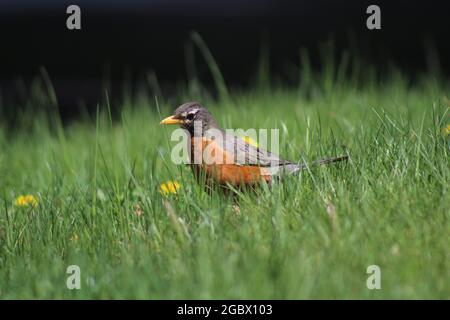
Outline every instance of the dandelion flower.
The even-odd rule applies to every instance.
[[[450,124],[449,124],[445,127],[444,127],[442,131],[444,136],[446,137],[450,136]]]
[[[170,194],[176,194],[178,189],[180,189],[181,185],[178,182],[174,181],[168,181],[166,182],[161,184],[159,188],[159,191],[161,194],[166,196]]]
[[[26,207],[30,206],[35,207],[37,206],[38,202],[36,197],[32,195],[22,195],[18,197],[15,200],[14,204],[19,207]]]
[[[75,232],[69,239],[70,241],[74,243],[78,242],[79,238],[79,237]]]
[[[134,210],[137,217],[139,217],[143,215],[143,211],[139,203],[136,203],[134,206]]]

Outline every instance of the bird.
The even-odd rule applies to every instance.
[[[178,125],[183,129],[187,131],[188,141],[189,164],[197,181],[204,181],[206,187],[210,189],[216,186],[223,188],[231,187],[241,189],[247,187],[254,188],[262,182],[271,185],[275,180],[279,180],[288,175],[294,175],[309,167],[305,162],[294,162],[283,159],[279,156],[220,128],[210,112],[198,102],[193,101],[185,103],[176,108],[172,115],[165,118],[159,123],[163,125]],[[320,159],[313,162],[309,166],[320,165],[325,165],[336,162],[348,160],[348,154],[335,157]]]

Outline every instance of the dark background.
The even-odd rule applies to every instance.
[[[92,109],[104,94],[105,82],[114,101],[119,101],[124,84],[131,86],[145,79],[149,71],[153,71],[164,89],[164,94],[170,95],[175,85],[186,81],[190,77],[186,61],[190,32],[195,29],[202,37],[213,54],[228,85],[232,87],[245,87],[251,85],[255,79],[261,48],[269,49],[270,70],[274,77],[289,84],[297,82],[296,75],[292,71],[299,63],[299,47],[306,47],[311,54],[313,66],[319,70],[323,61],[318,50],[328,39],[334,39],[334,53],[338,58],[345,49],[359,56],[363,64],[376,66],[381,75],[389,64],[394,64],[413,78],[421,72],[439,70],[445,76],[450,75],[450,65],[447,58],[450,54],[450,11],[443,1],[395,1],[317,0],[313,1],[237,0],[132,0],[124,1],[80,0],[66,1],[0,0],[0,86],[2,99],[0,109],[15,108],[27,100],[32,80],[42,74],[41,67],[45,68],[55,89],[59,106],[64,116],[76,115],[80,101]],[[369,31],[366,27],[366,7],[374,3],[381,7],[382,30]],[[81,7],[81,30],[71,31],[66,28],[66,7],[74,3]],[[208,69],[198,52],[196,58],[198,75],[207,86],[211,84]]]

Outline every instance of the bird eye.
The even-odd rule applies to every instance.
[[[189,113],[186,118],[189,120],[193,120],[195,116],[196,113]]]

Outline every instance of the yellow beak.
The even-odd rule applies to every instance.
[[[170,116],[166,118],[161,121],[160,124],[164,125],[177,124],[182,124],[183,122],[183,120],[174,118],[174,116]]]

